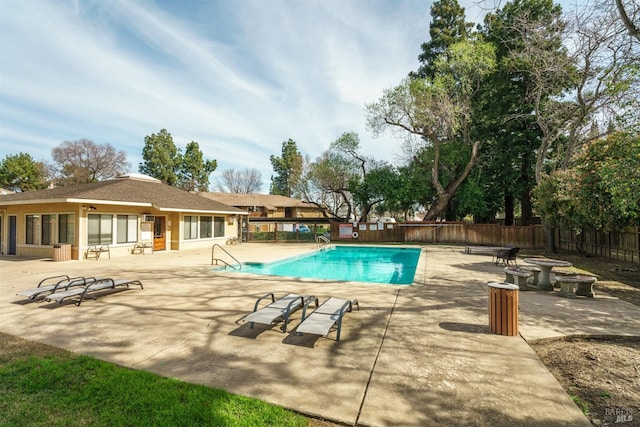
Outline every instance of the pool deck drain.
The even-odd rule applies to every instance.
[[[502,280],[502,269],[492,264],[490,256],[465,254],[461,246],[427,246],[423,250],[414,286],[399,286],[305,280],[210,272],[210,251],[204,249],[88,261],[55,262],[1,257],[0,262],[0,331],[127,366],[259,398],[297,411],[349,425],[384,426],[467,425],[482,426],[545,425],[591,425],[537,357],[525,340],[567,335],[594,334],[635,335],[640,331],[640,308],[600,293],[595,299],[566,300],[548,293],[522,292],[520,296],[520,337],[505,337],[488,333],[486,282]],[[347,314],[343,323],[341,342],[307,335],[298,337],[292,329],[299,323],[299,311],[286,334],[276,328],[251,327],[241,319],[252,309],[257,297],[271,291],[281,295],[291,291],[315,295],[321,300],[329,296],[358,299],[362,310]],[[71,304],[24,303],[15,292],[35,286],[41,278],[61,274],[140,279],[146,288],[123,291],[75,306]],[[270,261],[312,250],[316,245],[244,244],[228,248],[236,258],[246,262]]]

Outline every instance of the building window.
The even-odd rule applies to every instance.
[[[201,216],[200,219],[200,233],[199,237],[202,238],[209,238],[213,237],[212,218],[211,216]]]
[[[198,225],[198,216],[184,216],[184,227],[183,232],[185,240],[197,239]]]
[[[97,214],[88,214],[88,245],[109,244],[113,243],[113,215]]]
[[[26,224],[25,243],[36,245],[51,245],[55,243],[74,243],[75,230],[74,227],[74,214],[34,214],[32,215],[26,215]]]
[[[225,233],[225,218],[223,217],[214,217],[214,237],[224,237]]]
[[[74,243],[75,239],[75,234],[74,214],[58,214],[58,243]]]
[[[26,215],[26,234],[25,240],[26,244],[33,244],[35,245],[40,244],[40,215]]]
[[[53,234],[52,232],[55,227],[55,215],[46,214],[41,216],[42,220],[41,221],[41,245],[51,245],[53,242]]]
[[[135,243],[138,239],[138,215],[117,215],[117,243]]]

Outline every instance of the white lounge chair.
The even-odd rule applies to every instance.
[[[27,289],[17,293],[17,295],[26,296],[31,302],[43,294],[49,294],[55,292],[60,289],[66,289],[73,286],[82,286],[86,284],[86,279],[83,277],[74,277],[72,278],[67,275],[60,275],[46,278],[41,281],[36,288]]]
[[[357,306],[359,311],[359,304],[356,299],[352,300],[331,297],[326,300],[306,318],[306,306],[303,312],[302,322],[295,331],[301,334],[307,333],[327,336],[335,326],[337,333],[336,341],[340,342],[340,337],[342,321],[344,314],[353,310],[353,305]]]
[[[253,328],[255,323],[270,325],[282,319],[283,323],[281,328],[283,332],[287,332],[287,325],[291,314],[303,306],[310,298],[315,299],[315,297],[304,296],[290,293],[276,300],[273,293],[269,293],[259,297],[254,306],[253,312],[248,315],[243,320],[251,322],[250,327]],[[269,297],[271,298],[271,303],[264,307],[259,308],[260,302]]]
[[[75,305],[79,306],[85,298],[97,299],[91,295],[91,293],[109,289],[114,289],[119,286],[126,286],[127,288],[131,285],[138,285],[143,290],[143,284],[138,280],[120,279],[116,280],[109,278],[105,278],[99,279],[91,278],[87,280],[86,285],[81,287],[76,286],[68,288],[64,290],[50,294],[44,298],[48,301],[56,301],[61,304],[65,299],[78,296],[79,298]]]

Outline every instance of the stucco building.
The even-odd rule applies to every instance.
[[[24,256],[51,257],[55,248],[64,245],[69,248],[71,259],[82,259],[91,247],[108,245],[110,256],[130,255],[135,244],[143,241],[156,251],[203,247],[210,247],[213,243],[222,242],[238,236],[243,217],[247,216],[247,211],[161,183],[157,180],[140,174],[131,174],[111,180],[0,196],[0,241],[2,254]]]

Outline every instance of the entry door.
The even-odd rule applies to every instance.
[[[155,216],[154,225],[154,232],[153,249],[154,251],[165,250],[166,248],[166,218],[162,216]]]
[[[17,216],[9,216],[9,242],[8,255],[16,255],[17,243]]]

